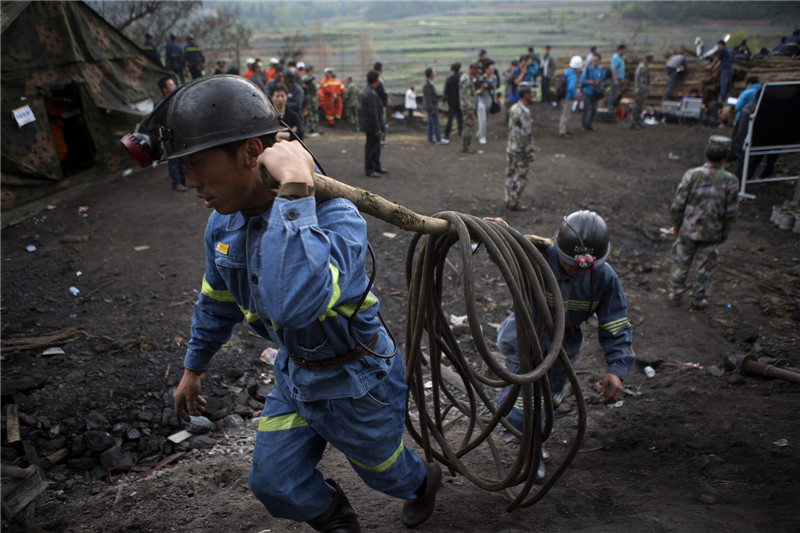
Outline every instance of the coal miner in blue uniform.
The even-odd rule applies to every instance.
[[[183,74],[184,68],[183,47],[178,43],[178,38],[174,33],[170,33],[169,37],[170,41],[166,46],[165,51],[165,58],[166,66],[173,71],[180,80],[181,85],[185,83],[184,72]]]
[[[205,57],[200,46],[196,43],[192,34],[188,34],[186,38],[187,43],[184,48],[184,54],[183,56],[184,62],[194,80],[203,76],[203,70],[205,61]]]
[[[379,302],[369,290],[369,280],[365,270],[366,224],[354,205],[345,199],[318,201],[313,197],[313,158],[299,142],[275,141],[277,131],[286,131],[264,93],[253,83],[239,76],[222,75],[194,80],[173,93],[162,131],[176,150],[168,158],[180,158],[186,165],[186,183],[212,211],[205,232],[206,265],[200,294],[194,308],[184,374],[174,396],[176,412],[184,419],[204,412],[205,400],[200,396],[203,373],[215,353],[228,340],[235,325],[244,319],[255,332],[280,346],[275,363],[275,387],[266,399],[259,423],[249,483],[254,494],[273,516],[308,523],[317,531],[360,532],[359,522],[341,487],[317,469],[328,443],[343,453],[363,481],[372,488],[406,501],[400,516],[407,528],[421,524],[432,514],[441,477],[440,467],[425,463],[403,443],[406,392],[403,361],[378,316]],[[261,179],[262,165],[277,183],[274,187]]]
[[[629,374],[635,357],[631,348],[632,328],[627,315],[627,303],[618,277],[606,260],[611,249],[606,225],[601,216],[589,211],[577,211],[564,218],[554,237],[554,242],[542,252],[560,286],[565,309],[566,329],[562,346],[574,365],[584,350],[585,342],[581,325],[593,315],[597,315],[599,343],[605,352],[607,371],[602,382],[602,392],[605,404],[616,402],[622,394],[622,382]],[[510,371],[517,372],[519,367],[515,315],[511,314],[498,328],[497,343]],[[568,378],[558,358],[547,374],[555,407],[560,404]],[[522,426],[522,393],[507,419],[519,430]],[[545,333],[541,340],[543,353],[550,349],[550,339]],[[547,301],[552,307],[553,295],[546,291]],[[508,387],[500,395],[500,403],[508,392]],[[533,307],[533,313],[536,320],[537,307]]]
[[[154,37],[150,31],[145,34],[145,41],[141,47],[144,53],[154,61],[161,67],[163,67],[159,51],[157,47],[153,41]]]

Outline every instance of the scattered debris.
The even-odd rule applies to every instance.
[[[8,444],[21,441],[19,426],[19,421],[17,405],[14,403],[8,405],[6,412],[6,434]],[[5,466],[3,469],[3,475],[5,475]]]
[[[59,344],[63,344],[74,341],[81,336],[89,338],[93,337],[84,331],[82,325],[65,327],[48,335],[34,337],[6,339],[2,339],[2,352],[15,352],[23,350],[37,349]]]
[[[72,244],[88,242],[89,238],[89,235],[65,235],[60,238],[60,243],[65,244]]]
[[[272,347],[268,347],[262,352],[259,358],[261,361],[270,365],[274,365],[274,363],[278,353],[278,350]]]
[[[168,439],[171,442],[178,444],[184,441],[192,436],[192,433],[185,429],[180,431],[169,436]]]
[[[148,250],[150,247],[147,245],[141,245],[139,246],[135,246],[134,249],[136,252]]]

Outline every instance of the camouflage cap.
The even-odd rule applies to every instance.
[[[713,135],[709,137],[706,149],[707,154],[714,156],[721,157],[730,152],[732,143],[731,138],[719,135]]]
[[[719,135],[711,135],[708,141],[707,148],[720,148],[728,150],[730,149],[732,141],[730,137],[723,136]]]

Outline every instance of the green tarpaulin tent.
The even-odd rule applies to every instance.
[[[2,93],[2,205],[5,210],[73,184],[130,167],[130,160],[119,142],[121,136],[132,129],[159,96],[157,85],[159,79],[172,73],[158,67],[138,46],[113,27],[83,2],[59,1],[34,1],[30,2],[2,2]]]

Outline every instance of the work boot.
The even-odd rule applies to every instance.
[[[707,299],[703,298],[704,299],[696,299],[691,302],[690,305],[693,310],[703,310],[707,308],[709,304]]]
[[[335,481],[329,478],[325,481],[336,489],[332,502],[328,509],[318,516],[312,519],[307,522],[314,530],[329,533],[360,533],[361,529],[356,515],[343,491]]]
[[[681,305],[681,295],[673,293],[669,293],[668,296],[668,301],[675,307],[680,307]]]
[[[409,528],[414,528],[423,523],[432,515],[435,507],[435,497],[440,485],[442,474],[439,466],[432,463],[425,463],[426,473],[426,477],[422,484],[417,490],[418,497],[413,500],[408,500],[403,506],[401,515],[401,519],[404,525]]]

